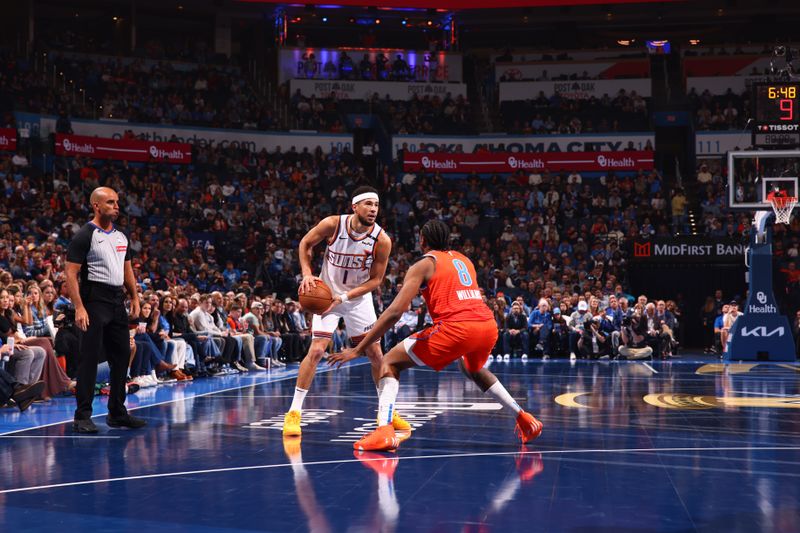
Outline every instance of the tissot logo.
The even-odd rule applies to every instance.
[[[634,257],[651,257],[651,243],[634,243]]]

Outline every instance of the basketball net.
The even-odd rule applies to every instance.
[[[771,192],[767,195],[767,199],[773,207],[776,219],[776,223],[789,224],[792,212],[797,203],[797,197],[788,196],[785,191],[779,190],[780,191]]]

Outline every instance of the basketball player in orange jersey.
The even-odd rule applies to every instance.
[[[300,436],[303,401],[314,378],[317,366],[323,355],[341,318],[343,317],[348,334],[354,343],[360,342],[377,321],[371,294],[384,279],[392,241],[375,221],[379,210],[379,197],[375,188],[363,186],[354,191],[352,201],[353,214],[326,217],[303,237],[299,246],[299,259],[303,277],[299,289],[299,295],[316,286],[316,281],[323,280],[333,293],[333,303],[322,315],[314,315],[312,319],[312,342],[307,354],[301,363],[291,407],[284,417],[283,436]],[[378,336],[361,350],[370,359],[374,382],[379,383],[382,355]],[[320,277],[313,276],[311,267],[313,248],[324,240],[327,244]],[[411,430],[411,426],[396,413],[392,421],[396,429]]]
[[[399,386],[399,375],[403,370],[416,366],[427,366],[438,371],[457,360],[464,374],[516,415],[516,432],[523,444],[538,437],[543,427],[542,423],[521,408],[495,376],[483,368],[497,340],[498,332],[492,313],[482,301],[474,266],[466,256],[448,248],[450,231],[446,224],[437,219],[426,223],[421,230],[421,247],[425,255],[407,271],[401,290],[370,331],[355,348],[332,355],[328,363],[340,365],[361,355],[395,323],[420,289],[434,322],[432,326],[409,337],[391,349],[383,360],[380,384],[378,429],[354,443],[354,449],[366,451],[384,451],[396,449],[399,443],[391,422]]]

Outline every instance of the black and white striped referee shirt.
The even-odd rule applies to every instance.
[[[100,283],[115,287],[122,287],[124,283],[124,262],[131,260],[131,252],[127,237],[120,231],[114,228],[107,232],[90,222],[81,227],[69,244],[67,251],[67,262],[82,264],[80,280]]]

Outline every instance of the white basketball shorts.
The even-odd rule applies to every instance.
[[[331,338],[341,318],[343,318],[348,336],[357,342],[362,337],[373,327],[377,319],[371,294],[369,293],[339,305],[326,315],[312,315],[312,338]]]

